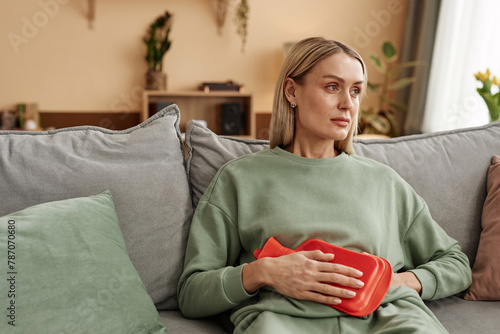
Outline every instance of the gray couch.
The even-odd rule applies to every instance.
[[[186,133],[185,152],[178,125],[180,112],[173,104],[136,127],[122,131],[112,131],[94,127],[78,127],[45,132],[0,132],[0,195],[0,216],[8,217],[10,213],[41,203],[91,196],[109,190],[112,196],[119,224],[129,258],[142,282],[144,293],[149,295],[151,305],[142,305],[140,309],[149,309],[153,303],[157,310],[142,317],[139,324],[133,324],[135,305],[124,305],[119,313],[108,315],[102,322],[114,319],[101,328],[103,333],[119,333],[119,322],[132,321],[128,328],[135,333],[164,332],[164,330],[148,330],[163,324],[169,333],[231,333],[227,314],[199,320],[185,319],[178,310],[176,292],[178,279],[182,269],[184,249],[193,209],[218,168],[229,160],[267,147],[267,142],[218,136],[195,121],[190,122]],[[481,213],[486,194],[486,176],[493,154],[500,154],[500,122],[481,127],[448,132],[383,140],[357,140],[355,144],[356,153],[389,165],[408,181],[427,202],[435,219],[453,237],[457,240],[473,264],[481,231]],[[491,333],[500,329],[500,301],[467,301],[459,295],[427,303],[450,333]],[[98,304],[72,304],[72,288],[58,291],[58,297],[67,299],[66,308],[76,312],[85,311],[85,316],[99,322],[98,310],[106,310],[125,297],[126,289],[95,285],[86,292]],[[30,296],[16,296],[17,321],[31,324],[30,329],[40,333],[48,332],[40,319],[36,305],[30,305],[30,315],[23,311]],[[20,287],[38,283],[46,273],[42,272],[30,281],[16,281]],[[23,222],[17,224],[19,252],[22,244]],[[78,327],[83,332],[87,323],[83,316]],[[62,327],[67,328],[64,317],[55,317]],[[45,226],[33,224],[28,228],[41,231]],[[63,228],[77,229],[70,221]],[[2,320],[0,332],[9,326]],[[20,275],[29,268],[19,267]],[[41,268],[49,272],[55,268]],[[7,224],[4,218],[0,223]]]

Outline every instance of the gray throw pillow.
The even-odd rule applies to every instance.
[[[0,132],[0,216],[41,203],[71,198],[88,196],[108,189],[112,192],[120,225],[130,257],[156,306],[162,309],[174,309],[178,308],[176,294],[177,282],[182,270],[184,250],[192,211],[190,194],[185,171],[183,146],[178,126],[180,114],[177,106],[173,105],[159,112],[145,122],[128,130],[114,131],[96,127],[75,127],[46,132]]]
[[[269,146],[268,141],[262,140],[257,140],[217,135],[197,121],[189,121],[186,132],[186,145],[188,150],[187,159],[187,171],[189,183],[192,193],[193,206],[196,207],[203,193],[220,167],[225,163],[233,159],[243,155],[259,151]]]

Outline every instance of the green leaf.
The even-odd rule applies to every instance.
[[[390,124],[390,128],[388,132],[386,134],[392,137],[397,135],[399,132],[399,128],[398,121],[395,116],[391,113],[386,113],[385,116]]]
[[[371,57],[370,58],[374,64],[376,69],[380,72],[380,73],[385,74],[386,68],[385,63],[383,63],[379,57],[373,54],[369,56]]]
[[[419,66],[424,64],[424,62],[420,61],[414,61],[410,62],[406,62],[397,64],[390,69],[392,70],[389,70],[387,75],[389,79],[391,79],[399,76],[402,71],[407,68]]]
[[[371,114],[367,114],[363,115],[363,119],[365,123],[369,124],[377,133],[386,133],[390,130],[390,126],[391,126],[389,121],[385,116],[378,113],[375,113]]]
[[[396,60],[398,58],[397,51],[394,45],[389,41],[385,41],[382,45],[382,50],[384,55],[388,62],[392,62]]]
[[[425,62],[423,61],[409,61],[411,62],[406,62],[400,63],[395,66],[398,69],[402,69],[410,67],[420,66],[425,64]]]
[[[416,79],[415,77],[411,77],[409,78],[404,78],[397,81],[388,86],[388,90],[396,90],[404,88],[410,85],[416,81]]]
[[[391,126],[390,122],[385,118],[381,117],[374,117],[370,119],[369,120],[369,124],[375,129],[379,132],[383,134],[387,134],[390,130]]]
[[[367,86],[371,91],[376,92],[377,92],[378,88],[379,86],[380,88],[380,84],[373,84],[369,82],[367,82]]]
[[[389,104],[396,110],[400,112],[405,113],[407,110],[407,106],[404,104],[398,101],[391,101]]]
[[[378,114],[378,110],[377,112],[374,107],[369,107],[371,108],[367,109],[360,110],[360,117],[363,118],[368,118]]]

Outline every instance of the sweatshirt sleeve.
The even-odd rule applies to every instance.
[[[237,262],[241,249],[241,245],[237,225],[231,214],[222,209],[231,207],[231,186],[227,180],[223,181],[216,177],[205,193],[199,203],[192,220],[187,246],[184,264],[184,269],[178,285],[178,297],[180,310],[187,318],[196,318],[214,315],[225,311],[239,304],[243,301],[251,297],[243,288],[241,273],[244,265],[234,266]],[[217,198],[216,192],[218,188],[224,188],[219,193],[225,193],[226,199]]]
[[[433,220],[426,204],[420,199],[422,204],[422,208],[415,217],[404,237],[405,267],[415,274],[419,280],[422,286],[421,296],[423,300],[430,300],[442,298],[453,295],[466,289],[471,284],[471,270],[467,256],[463,253],[457,241],[452,238]]]

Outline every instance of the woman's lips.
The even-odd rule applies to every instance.
[[[335,118],[331,119],[331,121],[339,126],[344,127],[348,127],[350,122],[351,121],[347,118],[341,117],[337,117],[339,118]]]

